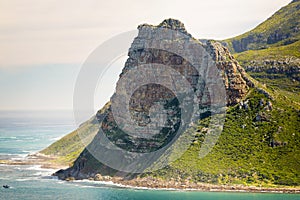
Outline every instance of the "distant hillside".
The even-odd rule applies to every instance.
[[[272,87],[283,89],[298,94],[300,93],[300,40],[292,44],[276,47],[269,47],[268,49],[256,50],[251,50],[235,54],[234,55],[236,59],[240,62],[247,72],[254,78],[262,83],[267,84],[267,86]]]
[[[299,35],[300,27],[300,0],[294,0],[288,5],[282,8],[264,22],[252,30],[236,37],[225,40],[222,42],[228,47],[235,57],[244,68],[252,77],[271,88],[280,89],[287,92],[292,92],[296,94],[300,94],[300,33]]]
[[[280,46],[291,44],[298,41],[300,38],[299,30],[300,32],[300,21],[299,23],[300,15],[300,0],[294,0],[293,2],[277,11],[275,14],[252,30],[241,35],[236,37],[225,40],[229,49],[233,53],[238,53],[243,52],[248,50],[252,50],[265,49],[269,47]]]
[[[287,63],[290,62],[299,63],[300,57],[300,41],[299,41],[294,42],[294,43],[277,47],[270,47],[266,49],[258,50],[250,50],[243,52],[234,54],[235,58],[240,61],[242,65],[248,65],[254,62],[255,61],[260,60],[258,61],[271,60],[282,61]]]

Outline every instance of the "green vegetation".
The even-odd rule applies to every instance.
[[[274,15],[251,31],[241,35],[224,41],[238,62],[243,66],[255,66],[261,69],[257,71],[247,71],[254,79],[255,85],[268,91],[274,99],[268,99],[256,89],[252,89],[245,99],[249,101],[249,109],[240,109],[239,105],[229,108],[227,113],[223,131],[212,151],[205,158],[199,158],[198,154],[210,119],[205,119],[198,122],[197,126],[189,130],[195,133],[195,140],[188,150],[184,153],[182,157],[164,168],[155,172],[141,175],[155,177],[167,180],[173,179],[180,181],[201,182],[219,184],[237,184],[273,187],[279,185],[300,186],[300,86],[297,74],[287,74],[290,66],[299,66],[300,50],[299,20],[300,16],[300,1],[294,1],[274,14]],[[285,61],[290,62],[282,66],[286,72],[270,73],[267,69],[275,66],[263,64],[265,60],[274,61]],[[272,110],[265,109],[265,105],[270,100],[272,104]],[[260,102],[264,102],[264,106],[260,106]]]
[[[167,180],[171,178],[178,180],[188,180],[192,182],[202,182],[218,184],[238,184],[263,186],[282,185],[300,185],[300,153],[299,146],[300,144],[299,109],[287,104],[285,97],[279,94],[273,104],[272,110],[266,110],[264,106],[258,105],[263,98],[264,103],[268,101],[264,95],[259,93],[255,89],[248,95],[249,105],[249,109],[241,109],[237,106],[230,108],[227,113],[223,132],[213,150],[205,158],[199,158],[198,155],[205,133],[205,129],[208,125],[210,119],[201,120],[193,130],[195,133],[195,141],[179,160],[173,162],[170,166],[152,173],[143,176],[149,176],[158,177]],[[265,116],[264,120],[255,120],[258,115]]]
[[[291,44],[299,40],[300,39],[299,30],[300,6],[300,1],[293,1],[293,2],[284,7],[278,11],[268,19],[262,23],[252,30],[241,35],[236,37],[225,40],[231,52],[241,52],[249,50],[254,50],[263,49],[274,46],[281,46]]]
[[[259,61],[270,60],[284,60],[292,58],[300,58],[300,40],[296,42],[288,45],[277,47],[270,47],[266,49],[258,50],[251,50],[240,53],[234,54],[234,57],[239,61],[242,66],[251,64],[251,61],[255,61],[255,60]]]
[[[286,76],[285,74],[270,74],[263,72],[258,73],[254,72],[248,72],[249,74],[261,83],[265,85],[269,88],[271,88],[275,89],[279,92],[289,93],[293,93],[288,97],[295,99],[294,100],[299,102],[300,95],[296,95],[300,93],[300,88],[299,81],[298,81]]]
[[[89,120],[83,124],[76,130],[65,136],[59,140],[55,142],[45,149],[39,152],[41,153],[49,156],[53,156],[56,158],[52,161],[58,164],[67,165],[71,165],[83,150],[85,146],[84,144],[88,144],[94,137],[98,130],[99,125],[96,120],[94,116],[93,118]]]
[[[80,125],[80,127],[74,131],[68,134],[59,140],[55,142],[48,147],[39,152],[41,153],[56,158],[52,161],[55,163],[65,165],[73,165],[73,163],[83,151],[86,145],[89,144],[97,133],[100,125],[97,117],[101,117],[107,110],[110,105],[110,101],[103,106],[103,108],[98,111],[97,114],[87,121]]]
[[[300,75],[299,71],[300,47],[300,41],[299,41],[292,44],[284,46],[276,47],[271,47],[267,49],[259,50],[251,50],[240,53],[234,55],[237,60],[243,65],[241,66],[246,66],[247,73],[264,85],[271,89],[276,89],[282,93],[293,93],[288,96],[299,102],[299,98],[300,88]],[[265,64],[265,61],[271,61],[275,62],[274,66],[273,64]],[[281,63],[287,63],[283,65],[276,64],[277,60]],[[252,66],[257,67],[253,70]],[[287,60],[293,60],[290,62]]]
[[[268,19],[252,30],[241,35],[224,41],[226,43],[236,59],[246,70],[248,74],[270,89],[275,90],[280,94],[284,96],[288,99],[292,99],[294,103],[299,102],[300,80],[299,66],[300,62],[300,36],[299,32],[300,26],[299,22],[300,16],[300,1],[294,1],[289,4],[278,11]]]

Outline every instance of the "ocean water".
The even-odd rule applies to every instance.
[[[35,165],[14,166],[0,165],[0,200],[20,199],[24,200],[28,199],[32,200],[39,199],[78,199],[129,200],[161,200],[176,200],[191,199],[234,200],[238,199],[247,200],[259,199],[270,200],[293,200],[300,199],[300,195],[290,194],[276,194],[217,192],[176,191],[156,190],[152,190],[132,188],[126,188],[112,184],[105,184],[100,182],[82,181],[67,182],[58,180],[50,175],[55,171],[51,169],[43,169]],[[75,128],[73,121],[71,112],[64,111],[38,112],[40,111],[30,112],[26,111],[20,112],[15,112],[0,111],[0,159],[15,159],[26,156],[27,154],[39,151],[55,141]],[[9,184],[12,188],[4,189],[1,185]]]
[[[71,111],[31,111],[33,112],[25,111],[0,111],[0,159],[10,157],[14,158],[23,157],[30,153],[36,152],[46,147],[55,141],[75,128],[75,125],[73,121],[73,115]]]

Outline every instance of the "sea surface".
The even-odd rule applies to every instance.
[[[270,200],[293,200],[300,199],[300,195],[290,194],[277,194],[218,192],[174,191],[127,188],[117,185],[98,182],[84,181],[64,182],[50,175],[55,171],[51,169],[43,169],[36,165],[16,166],[0,165],[0,200],[21,199],[19,200],[52,199],[78,199],[129,200],[161,200],[173,200],[196,199],[203,200],[207,199],[218,200],[234,200],[238,199],[247,200],[257,199]],[[66,134],[75,129],[72,112],[68,111],[0,111],[0,159],[18,159],[24,157],[29,154],[36,152],[46,147]],[[2,185],[11,185],[9,189],[2,188]]]

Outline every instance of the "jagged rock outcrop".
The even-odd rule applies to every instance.
[[[248,72],[258,73],[265,72],[266,75],[260,75],[262,76],[266,76],[271,79],[276,78],[276,74],[286,75],[286,76],[298,81],[300,81],[300,59],[286,59],[284,60],[265,60],[261,61],[255,60],[250,63],[249,64],[244,66],[245,70]]]
[[[200,80],[199,74],[190,62],[184,58],[174,53],[159,49],[144,48],[146,43],[157,42],[163,44],[162,40],[168,40],[155,34],[156,29],[170,29],[184,34],[188,37],[179,42],[183,51],[193,51],[193,49],[185,45],[187,40],[192,40],[206,49],[216,63],[217,68],[222,72],[222,81],[224,82],[227,98],[227,105],[231,106],[240,102],[253,84],[248,78],[245,71],[231,55],[226,47],[217,42],[209,41],[202,43],[194,39],[186,30],[183,23],[174,19],[168,19],[156,26],[145,24],[138,26],[139,34],[134,40],[128,52],[128,58],[120,76],[120,79],[133,68],[142,64],[149,64],[154,63],[168,66],[175,70],[185,77],[194,89],[196,90]],[[120,130],[116,123],[110,105],[104,113],[96,115],[102,123],[101,128],[109,140],[119,147],[127,151],[134,152],[152,152],[164,146],[173,138],[180,123],[180,115],[179,102],[171,91],[167,88],[158,84],[148,84],[138,88],[131,96],[129,108],[132,117],[141,127],[150,123],[149,116],[151,112],[151,108],[157,102],[163,102],[164,108],[168,114],[167,116],[168,124],[163,127],[162,131],[158,132],[154,137],[148,139],[133,137]],[[66,170],[61,170],[56,173],[62,180],[68,177],[74,177],[78,179],[92,177],[99,173],[103,175],[111,175],[124,176],[125,174],[110,168],[99,162],[85,149],[81,154],[72,167]],[[208,93],[204,91],[205,85],[200,92],[203,105],[209,104],[210,98]],[[90,145],[95,147],[97,144],[97,136],[96,136]],[[206,108],[207,114],[202,117],[209,116],[209,108]],[[164,41],[166,44],[173,41]],[[125,109],[120,106],[119,110]],[[112,98],[116,98],[114,93]]]
[[[234,58],[230,53],[228,49],[220,43],[212,41],[208,41],[203,45],[213,58],[216,63],[219,70],[224,71],[223,77],[226,89],[228,101],[228,105],[235,105],[247,94],[249,87],[253,87],[254,85],[248,77],[245,71]]]

